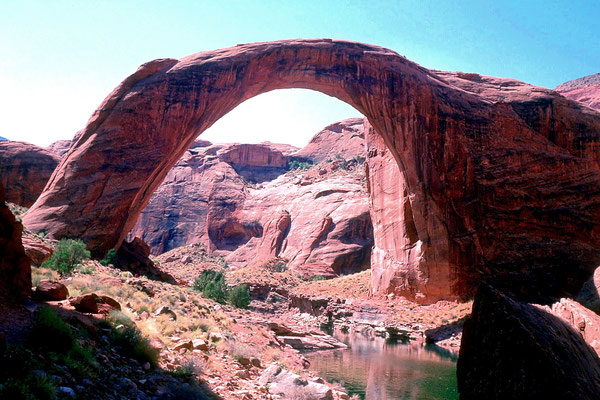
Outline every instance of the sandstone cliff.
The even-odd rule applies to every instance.
[[[60,161],[60,157],[52,152],[38,146],[24,142],[14,141],[0,141],[0,180],[2,184],[6,189],[6,201],[14,203],[26,207],[30,207],[40,195],[52,173]]]
[[[266,143],[256,145],[244,144],[213,145],[204,141],[196,141],[169,173],[144,210],[130,234],[131,238],[138,236],[149,244],[155,255],[189,243],[204,243],[212,253],[226,256],[229,263],[235,266],[263,263],[275,258],[287,260],[292,268],[301,267],[306,274],[329,276],[341,273],[356,272],[368,266],[372,234],[363,166],[354,157],[364,158],[364,138],[363,119],[349,119],[329,126],[317,134],[305,148],[300,150],[291,146]],[[288,164],[293,160],[323,163],[307,171],[303,170],[288,171]]]

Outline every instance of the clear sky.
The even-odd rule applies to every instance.
[[[184,56],[193,53],[243,43],[284,39],[325,37],[359,41],[387,47],[426,67],[508,77],[551,88],[565,81],[600,71],[600,5],[596,0],[446,1],[442,0],[388,1],[297,0],[251,1],[215,1],[37,0],[4,1],[0,8],[0,135],[13,140],[22,140],[45,146],[58,139],[70,139],[85,123],[94,110],[111,90],[142,63],[155,58]],[[302,90],[284,90],[261,95],[241,105],[214,125],[202,137],[214,141],[256,142],[267,140],[303,145],[316,132],[329,123],[360,114],[348,105],[319,93]]]

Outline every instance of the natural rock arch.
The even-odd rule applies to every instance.
[[[518,275],[529,292],[554,292],[576,288],[599,262],[600,183],[599,114],[582,108],[550,91],[509,80],[428,70],[385,48],[351,42],[322,39],[257,43],[195,54],[181,59],[160,59],[144,64],[113,91],[91,117],[80,138],[55,171],[40,197],[26,215],[23,222],[33,231],[43,231],[53,237],[78,237],[84,239],[97,256],[120,244],[166,174],[199,134],[243,101],[266,91],[285,88],[305,88],[319,91],[350,104],[366,116],[399,166],[397,178],[410,226],[401,227],[395,234],[409,239],[399,240],[392,264],[398,271],[383,289],[396,285],[404,289],[398,292],[429,300],[469,296],[482,276]]]

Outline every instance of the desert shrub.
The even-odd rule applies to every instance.
[[[223,273],[219,271],[209,270],[205,270],[194,280],[194,289],[201,292],[204,297],[209,298],[220,303],[225,303],[227,296],[227,289],[225,281],[225,277]]]
[[[137,327],[133,324],[123,324],[113,325],[110,336],[111,341],[114,345],[119,346],[128,354],[143,363],[148,362],[155,367],[158,363],[159,351],[156,349],[151,347],[149,338],[143,336]]]
[[[85,244],[81,240],[67,239],[61,239],[57,244],[54,252],[51,257],[42,264],[42,267],[53,269],[57,271],[62,275],[69,275],[82,261],[90,258],[90,253]]]
[[[106,266],[110,265],[111,264],[114,266],[118,265],[117,264],[117,253],[115,249],[110,249],[107,253],[105,258],[101,260],[100,259],[100,264]]]
[[[364,164],[364,159],[360,156],[356,155],[353,157],[353,161],[354,161],[356,165],[360,165]]]
[[[74,333],[71,327],[63,321],[53,309],[48,306],[44,306],[39,309],[37,313],[35,323],[29,337],[30,342],[33,346],[42,350],[52,351],[62,353],[67,352],[73,348],[75,341]]]
[[[285,272],[287,269],[287,262],[282,260],[278,261],[269,262],[263,266],[269,271],[281,273],[279,272]]]
[[[327,279],[324,276],[320,275],[314,275],[316,276],[312,276],[310,280],[313,281],[322,281]]]
[[[288,163],[287,168],[289,170],[306,170],[312,167],[313,166],[312,162],[308,161],[305,161],[293,160]]]
[[[234,306],[238,308],[242,308],[247,309],[251,301],[250,293],[247,285],[243,284],[234,287],[228,292],[227,297],[229,303]]]

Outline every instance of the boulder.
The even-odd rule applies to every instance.
[[[600,319],[591,312],[580,314],[582,307],[566,300],[551,307],[546,307],[515,300],[484,283],[479,289],[474,302],[472,316],[465,322],[457,367],[458,387],[461,400],[482,399],[596,399],[600,390],[600,360],[594,350],[583,338],[580,323],[593,316],[594,327],[587,334],[591,337],[597,337],[596,327]],[[575,327],[554,313],[569,319]]]
[[[282,396],[284,398],[299,398],[309,400],[332,400],[333,396],[331,388],[325,384],[309,381],[292,372],[283,368],[277,364],[273,364],[264,370],[259,379],[260,385],[268,385],[269,393]]]
[[[147,276],[151,278],[171,283],[176,283],[175,278],[166,272],[162,270],[149,259],[150,251],[149,246],[140,239],[136,237],[132,242],[123,242],[116,252],[117,256],[117,263],[116,267],[133,273],[134,274]]]
[[[22,241],[25,252],[28,257],[33,264],[39,266],[45,261],[52,255],[55,248],[35,235],[28,233],[24,233],[22,237]]]
[[[113,311],[121,311],[121,306],[117,301],[105,295],[98,295],[95,293],[87,293],[71,299],[70,304],[78,311],[86,313],[101,314],[107,314]]]
[[[45,301],[58,301],[65,300],[69,296],[69,292],[66,286],[60,282],[49,280],[42,280],[37,284],[34,294],[35,298]]]

